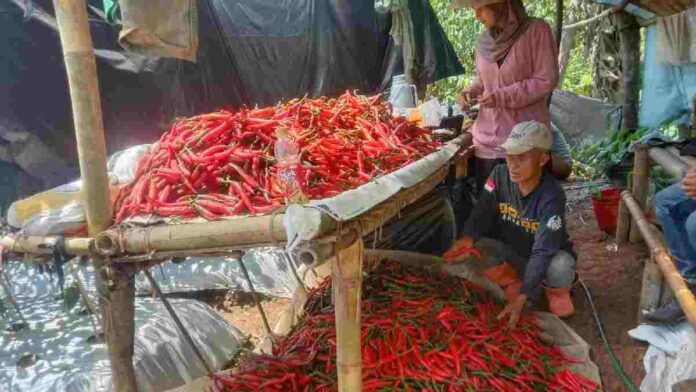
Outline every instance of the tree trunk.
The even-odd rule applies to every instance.
[[[570,57],[574,44],[575,33],[576,29],[572,29],[568,30],[563,30],[560,46],[559,55],[559,79],[558,88],[561,88],[568,68]]]
[[[621,91],[622,117],[622,129],[638,129],[639,94],[640,90],[640,27],[635,17],[625,12],[620,12],[617,16],[621,47],[622,76]]]

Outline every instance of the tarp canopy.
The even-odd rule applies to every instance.
[[[688,123],[692,99],[696,91],[696,62],[682,66],[676,66],[659,62],[656,55],[657,37],[656,26],[651,26],[646,29],[645,56],[643,79],[643,89],[641,98],[640,125],[649,128],[657,128],[667,119],[683,114],[676,123]]]
[[[153,142],[175,117],[246,105],[271,105],[286,97],[334,95],[349,89],[358,89],[365,93],[372,93],[386,87],[392,75],[403,72],[401,49],[390,36],[391,16],[375,13],[373,0],[292,1],[248,0],[235,1],[209,0],[197,1],[199,48],[196,63],[168,58],[153,58],[124,52],[117,44],[119,26],[108,23],[101,9],[103,0],[89,0],[90,26],[96,52],[107,147],[112,152],[137,144]],[[58,180],[56,185],[77,174],[75,145],[66,77],[51,0],[12,0],[0,6],[0,30],[5,38],[0,42],[0,84],[4,87],[0,96],[0,117],[19,124],[43,140],[65,159],[72,171]],[[431,83],[442,78],[463,73],[463,68],[427,0],[409,0],[409,7],[413,22],[418,82]]]

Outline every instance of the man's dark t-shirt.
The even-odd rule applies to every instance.
[[[565,226],[565,194],[559,182],[550,173],[544,172],[537,188],[525,197],[521,196],[519,186],[510,180],[507,165],[498,165],[493,171],[485,184],[478,201],[464,228],[464,234],[472,237],[476,241],[484,236],[495,238],[505,243],[521,258],[528,260],[525,269],[521,293],[527,295],[532,299],[538,298],[545,273],[554,255],[561,249],[575,256]]]

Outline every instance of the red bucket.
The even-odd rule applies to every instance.
[[[613,235],[615,234],[617,223],[619,205],[622,189],[614,188],[608,188],[594,193],[592,197],[592,201],[598,226],[602,230]]]

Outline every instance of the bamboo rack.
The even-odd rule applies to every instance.
[[[676,268],[672,259],[667,251],[656,237],[656,235],[641,208],[633,196],[629,191],[622,192],[622,199],[633,218],[651,252],[652,256],[659,267],[675,297],[684,311],[694,330],[696,330],[696,300],[693,294]]]
[[[213,222],[167,225],[138,228],[110,229],[97,235],[94,248],[102,255],[111,257],[115,263],[164,258],[163,254],[180,256],[192,254],[226,252],[231,248],[248,247],[255,245],[281,242],[287,240],[282,214],[226,220]],[[450,166],[446,164],[417,185],[402,190],[388,200],[380,204],[353,220],[341,224],[345,227],[353,227],[365,234],[370,233],[398,214],[401,209],[419,199],[431,190],[446,177]],[[322,218],[321,230],[317,238],[331,234],[338,228],[338,223],[323,213]]]

